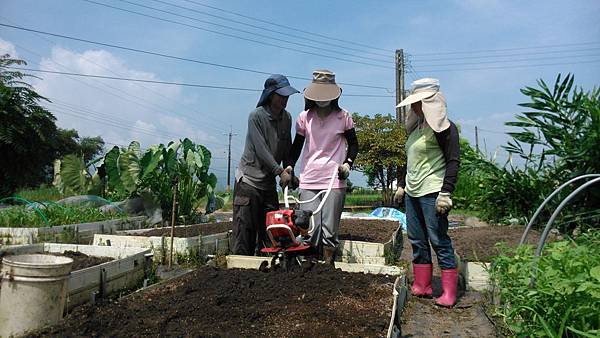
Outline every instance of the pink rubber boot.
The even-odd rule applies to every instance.
[[[412,295],[420,297],[432,297],[432,289],[431,284],[433,265],[431,264],[417,264],[413,263],[413,269],[414,279],[411,291]]]
[[[455,267],[454,269],[441,270],[442,295],[435,300],[436,304],[441,306],[448,307],[452,307],[456,303],[457,289],[458,275],[458,271]]]

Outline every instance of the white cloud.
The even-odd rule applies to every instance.
[[[42,79],[34,81],[33,85],[39,93],[54,102],[48,106],[57,117],[57,124],[64,128],[76,128],[81,135],[101,135],[107,142],[126,145],[132,140],[139,140],[143,147],[180,138],[188,137],[200,142],[214,140],[211,135],[197,128],[198,117],[192,120],[177,112],[182,110],[178,103],[189,100],[182,93],[179,87],[154,84],[141,84],[132,82],[86,78],[54,74],[41,74]],[[134,69],[108,51],[102,50],[90,50],[80,53],[54,46],[50,58],[43,58],[40,63],[40,70],[58,71],[149,80],[161,80],[156,74],[144,70]]]
[[[19,57],[15,47],[12,43],[1,38],[0,39],[0,55],[3,55],[8,54],[13,58],[17,58]]]

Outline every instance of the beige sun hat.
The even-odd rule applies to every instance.
[[[412,84],[411,94],[396,106],[399,107],[410,105],[421,100],[422,104],[423,115],[429,126],[436,132],[440,132],[450,127],[450,123],[447,116],[447,109],[446,100],[440,89],[439,80],[431,78],[425,78],[414,81]],[[410,133],[417,127],[419,118],[413,110],[409,107],[405,123],[407,131]]]
[[[342,90],[335,82],[335,73],[328,70],[315,70],[313,73],[313,78],[311,83],[304,91],[304,97],[310,100],[315,101],[327,101],[334,100],[340,97]]]

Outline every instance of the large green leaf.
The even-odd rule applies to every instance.
[[[125,191],[121,178],[120,171],[118,163],[121,152],[118,146],[114,146],[105,156],[105,169],[108,180],[109,187],[119,192]]]
[[[212,173],[208,176],[207,180],[207,184],[214,189],[215,189],[217,182],[217,178],[215,174],[213,173]]]
[[[141,147],[139,142],[137,141],[132,141],[128,147],[128,151],[131,152],[133,152],[138,158],[141,157]]]
[[[80,194],[86,194],[88,189],[88,181],[87,168],[82,158],[72,154],[64,157],[60,165],[61,168],[60,173],[63,186],[65,190]]]
[[[136,192],[139,182],[140,178],[140,169],[139,160],[135,152],[131,151],[127,151],[120,156],[118,160],[118,166],[121,180],[126,190],[130,193]]]
[[[147,178],[155,171],[159,164],[162,157],[162,152],[157,149],[148,149],[140,161],[140,167],[142,175],[141,179],[143,180]]]

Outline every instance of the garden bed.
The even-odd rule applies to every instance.
[[[128,229],[140,229],[145,223],[147,217],[143,216],[138,216],[121,219],[116,219],[87,223],[73,224],[36,228],[0,228],[0,245],[29,244],[44,242],[56,242],[76,244],[89,244],[93,240],[94,234],[109,234]]]
[[[525,228],[522,226],[500,226],[487,226],[469,227],[449,229],[449,233],[457,253],[466,261],[490,262],[492,258],[500,253],[500,249],[496,245],[496,243],[503,243],[510,247],[517,247]],[[541,235],[539,231],[531,230],[528,236],[527,243],[537,245]]]
[[[0,250],[0,256],[39,253],[66,256],[74,259],[74,264],[68,280],[68,300],[67,305],[69,309],[87,302],[98,297],[103,297],[126,288],[131,288],[141,284],[146,275],[146,267],[150,267],[149,255],[150,249],[130,248],[117,248],[68,244],[45,243],[41,244],[8,246]]]
[[[339,238],[345,240],[351,240],[368,242],[385,243],[390,240],[394,232],[398,227],[398,221],[375,219],[363,219],[345,218],[341,220]],[[233,222],[219,222],[217,223],[209,223],[175,227],[175,237],[193,237],[201,235],[209,235],[219,233],[224,233],[232,230]],[[149,230],[129,231],[125,233],[131,235],[151,237],[152,236],[170,236],[171,228],[167,227]]]
[[[73,263],[72,266],[71,271],[76,271],[84,269],[115,260],[111,257],[100,257],[88,255],[77,251],[68,250],[61,253],[53,253],[53,255],[67,257],[73,259]]]
[[[347,273],[320,265],[312,271],[280,272],[266,273],[254,270],[226,270],[205,267],[167,284],[102,306],[84,306],[71,313],[61,325],[41,331],[31,337],[56,336],[154,336],[158,334],[168,336],[237,336],[241,337],[270,336],[282,337],[315,336],[329,337],[344,336],[379,337],[386,336],[391,314],[394,277]]]

